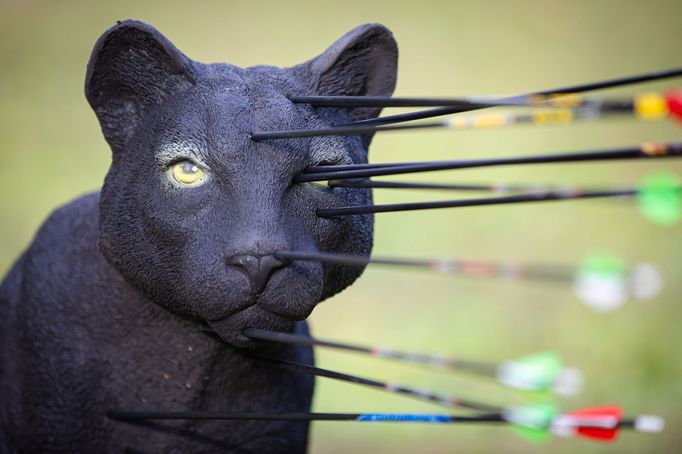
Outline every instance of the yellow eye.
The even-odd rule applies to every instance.
[[[169,170],[172,177],[179,184],[187,186],[195,186],[202,182],[205,176],[204,171],[191,161],[182,161],[175,164],[173,164]]]

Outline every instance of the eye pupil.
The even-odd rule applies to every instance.
[[[193,186],[198,184],[204,179],[204,171],[191,161],[184,161],[174,164],[169,170],[169,178],[173,178],[178,183],[182,185],[191,185]]]
[[[185,162],[181,164],[181,170],[183,173],[190,174],[195,174],[199,170],[197,166],[192,163],[188,162]]]

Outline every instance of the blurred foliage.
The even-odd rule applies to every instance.
[[[201,61],[228,61],[241,67],[264,63],[286,67],[311,58],[352,27],[364,22],[382,22],[393,30],[401,48],[398,94],[432,96],[516,93],[678,66],[682,63],[682,4],[678,1],[421,1],[271,1],[122,1],[114,2],[4,0],[0,5],[0,188],[3,206],[0,212],[0,272],[4,274],[51,210],[84,192],[99,188],[109,163],[109,151],[81,91],[85,65],[96,38],[117,19],[134,17],[153,23],[189,56]],[[433,255],[574,262],[593,250],[613,249],[629,261],[652,261],[664,270],[667,286],[662,296],[647,304],[631,303],[615,314],[595,314],[577,302],[566,287],[469,280],[379,268],[369,270],[353,287],[320,306],[310,319],[314,333],[323,337],[484,359],[503,359],[545,349],[555,349],[588,376],[584,394],[561,403],[566,410],[596,403],[621,403],[628,413],[659,413],[666,417],[668,430],[658,436],[625,433],[615,445],[590,444],[581,440],[557,440],[535,449],[502,428],[315,422],[312,432],[311,452],[530,452],[548,449],[558,452],[658,452],[679,449],[682,391],[681,329],[680,226],[664,229],[644,221],[628,203],[592,201],[445,210],[378,215],[376,230],[376,254],[427,257]],[[375,138],[370,157],[374,162],[506,155],[627,145],[641,141],[681,139],[679,126],[669,122],[641,123],[629,119],[558,127],[523,127],[494,131],[393,133]],[[650,163],[618,163],[550,165],[435,173],[428,176],[431,181],[531,181],[631,185],[653,169],[682,170],[673,160]],[[524,398],[476,379],[411,368],[336,352],[318,351],[321,366],[504,403]],[[320,379],[316,393],[315,411],[443,411],[437,407],[359,387]],[[449,195],[377,191],[377,203],[424,199]],[[672,86],[668,82],[608,91],[615,95]]]

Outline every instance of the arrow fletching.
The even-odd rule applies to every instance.
[[[623,420],[623,410],[618,406],[609,405],[588,407],[563,414],[557,417],[552,424],[551,431],[554,435],[565,437],[580,437],[603,442],[610,442],[616,440],[621,428],[632,428],[639,432],[661,432],[665,426],[662,418],[652,415],[641,415],[631,420]]]
[[[665,425],[664,419],[658,416],[654,415],[641,415],[636,417],[634,421],[634,429],[639,432],[657,433],[662,431],[664,429]]]
[[[673,90],[666,93],[666,99],[669,115],[678,121],[682,123],[682,90]]]
[[[607,312],[619,308],[627,299],[626,267],[618,257],[608,253],[599,253],[591,255],[584,259],[576,273],[574,288],[575,294],[583,303],[600,312]]]
[[[663,287],[663,283],[661,275],[658,269],[652,264],[646,263],[642,263],[637,265],[631,270],[629,284],[631,294],[638,300],[648,300],[658,295],[661,291]]]
[[[552,423],[556,416],[557,412],[555,405],[547,402],[541,402],[522,406],[512,407],[504,411],[503,416],[505,420],[512,424],[516,432],[523,438],[529,441],[537,443],[545,442],[550,439],[552,434],[550,430]]]
[[[497,374],[498,381],[508,386],[520,389],[535,391],[544,391],[551,390],[562,395],[574,395],[582,390],[583,378],[579,370],[562,366],[560,358],[555,352],[542,352],[522,357],[513,361],[504,362],[498,367]]]
[[[643,216],[653,222],[660,225],[667,226],[678,223],[682,215],[682,192],[680,188],[682,183],[676,175],[664,172],[659,172],[648,176],[644,178],[637,193],[637,201],[638,207]]]

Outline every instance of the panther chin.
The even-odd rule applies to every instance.
[[[207,322],[211,329],[224,341],[230,345],[239,348],[252,348],[260,344],[258,341],[249,338],[242,334],[245,329],[252,328],[283,332],[289,332],[293,331],[298,320],[287,318],[269,311],[258,304],[254,304],[244,309],[218,320],[211,320]]]

